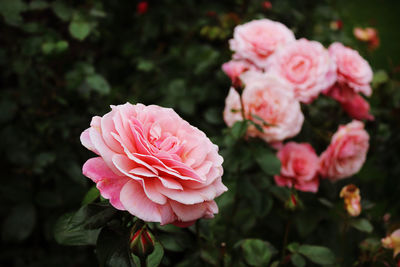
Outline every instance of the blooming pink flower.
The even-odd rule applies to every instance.
[[[394,257],[396,257],[400,252],[400,229],[397,229],[390,235],[385,238],[382,239],[381,242],[383,246],[383,247],[394,250]]]
[[[371,68],[366,60],[361,57],[357,51],[347,47],[337,42],[330,45],[329,50],[330,56],[335,60],[337,67],[337,81],[339,84],[339,86],[345,85],[353,89],[357,93],[362,93],[367,96],[369,96],[372,94],[372,90],[369,84],[372,80],[373,73]]]
[[[246,119],[252,120],[262,127],[262,132],[253,126],[249,126],[247,134],[253,137],[259,137],[268,142],[277,142],[295,136],[300,132],[304,119],[299,102],[294,98],[292,88],[282,79],[272,74],[267,74],[254,71],[249,71],[240,75],[245,86],[242,97]]]
[[[320,172],[321,176],[335,181],[336,180],[349,177],[357,173],[361,168],[365,161],[367,152],[369,147],[369,135],[364,129],[364,123],[355,120],[345,126],[341,125],[338,130],[333,136],[329,147],[320,155]]]
[[[336,79],[336,66],[334,62],[330,57],[328,52],[319,42],[313,41],[309,41],[305,39],[301,39],[297,41],[290,43],[276,51],[269,59],[267,70],[273,72],[287,80],[293,87],[295,96],[300,101],[306,103],[310,103],[318,96],[320,92],[332,86]]]
[[[257,69],[254,65],[247,61],[241,60],[232,60],[228,62],[227,62],[222,65],[222,69],[230,78],[234,87],[240,86],[241,84],[239,76],[244,72],[248,70],[255,70]]]
[[[294,187],[298,190],[308,192],[317,192],[319,184],[318,169],[318,157],[315,151],[309,143],[300,143],[290,142],[286,144],[279,150],[277,155],[281,162],[281,171],[280,175],[275,175],[274,177],[275,181],[279,186]]]
[[[293,32],[281,23],[265,19],[251,21],[242,25],[237,26],[234,30],[234,38],[229,41],[231,50],[235,52],[234,57],[236,59],[242,59],[251,61],[260,68],[264,68],[268,58],[277,48],[287,43],[294,41],[295,39]]]
[[[123,105],[111,106],[112,111],[101,117],[97,116],[93,117],[90,128],[81,133],[81,142],[86,147],[100,156],[90,159],[83,165],[83,173],[95,182],[102,196],[110,201],[115,208],[127,211],[143,220],[165,224],[173,223],[179,225],[187,225],[200,218],[210,218],[219,211],[214,199],[228,189],[222,184],[221,177],[223,173],[222,165],[223,159],[218,153],[218,147],[211,142],[202,131],[192,126],[176,114],[173,110],[153,105],[147,106],[140,104],[134,105],[127,103]]]
[[[344,110],[353,118],[359,120],[367,119],[368,120],[374,120],[374,117],[369,113],[370,109],[370,105],[363,97],[358,94],[351,88],[345,85],[335,84],[330,90],[325,93],[326,94],[339,102]]]
[[[243,119],[241,109],[242,109],[240,101],[240,96],[238,92],[232,87],[231,87],[229,91],[229,93],[225,101],[225,107],[223,112],[223,116],[224,120],[227,125],[227,126],[232,127],[235,122],[244,120]]]

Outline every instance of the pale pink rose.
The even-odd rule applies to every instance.
[[[370,86],[370,82],[372,81],[373,73],[371,68],[367,61],[361,57],[357,51],[347,47],[340,43],[337,42],[330,45],[329,50],[331,57],[335,60],[337,67],[337,80],[340,85],[346,85],[353,89],[357,93],[362,93],[367,96],[369,96],[372,94],[372,90]]]
[[[329,147],[320,155],[320,173],[322,177],[331,179],[332,181],[349,177],[357,173],[364,164],[369,146],[369,135],[364,129],[364,123],[355,120],[345,126],[341,125],[338,130],[333,136]]]
[[[245,86],[242,97],[246,119],[251,120],[258,124],[262,127],[263,133],[254,126],[249,126],[247,134],[253,137],[259,137],[268,142],[277,142],[295,136],[300,132],[304,119],[304,117],[301,111],[300,104],[294,97],[292,88],[282,79],[272,74],[268,74],[252,71],[248,71],[240,76]]]
[[[86,147],[100,156],[90,159],[83,165],[83,174],[95,182],[102,196],[110,201],[115,208],[125,210],[143,220],[165,224],[173,223],[179,225],[187,225],[200,218],[211,218],[219,211],[214,199],[228,189],[221,182],[223,158],[218,154],[218,147],[211,142],[202,131],[192,126],[176,114],[172,109],[164,108],[154,105],[146,106],[142,104],[134,105],[127,103],[123,105],[111,106],[113,110],[102,117],[96,116],[92,119],[91,126],[81,134],[81,142]]]
[[[335,63],[330,57],[328,52],[319,42],[313,41],[309,41],[305,39],[301,39],[297,41],[290,43],[279,49],[269,58],[267,70],[273,72],[287,80],[293,87],[295,96],[300,101],[306,103],[310,103],[318,96],[320,92],[332,86],[336,80],[336,67]]]
[[[290,42],[295,41],[294,33],[284,25],[278,22],[272,21],[268,19],[260,19],[251,21],[242,25],[237,26],[234,30],[234,36],[229,42],[231,50],[235,52],[233,57],[236,59],[242,59],[251,61],[260,68],[264,68],[266,65],[268,57],[279,47]]]
[[[228,127],[232,127],[235,122],[244,120],[243,119],[241,109],[240,96],[238,92],[232,87],[231,87],[229,91],[229,93],[225,101],[225,107],[223,112],[223,116],[224,120]]]
[[[300,191],[317,193],[319,185],[318,169],[319,165],[319,159],[315,151],[309,143],[301,143],[289,142],[282,147],[278,152],[277,155],[281,162],[281,171],[280,175],[275,175],[274,178],[276,183],[280,186],[293,187]]]
[[[326,92],[326,94],[339,102],[348,115],[355,119],[360,120],[366,119],[369,120],[374,120],[374,117],[369,113],[370,109],[370,105],[363,97],[358,94],[351,88],[345,85],[335,84],[330,90]]]
[[[248,70],[254,70],[258,69],[254,65],[247,61],[243,60],[232,60],[228,62],[227,62],[222,65],[222,69],[225,73],[231,80],[232,81],[232,85],[236,87],[241,85],[240,78],[239,76],[244,72]]]

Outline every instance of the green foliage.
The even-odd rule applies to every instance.
[[[196,225],[183,229],[171,225],[147,224],[155,237],[155,249],[146,260],[148,266],[311,266],[315,264],[345,266],[384,266],[383,262],[393,265],[392,251],[382,249],[379,240],[399,222],[400,158],[400,111],[399,54],[395,50],[400,36],[393,28],[397,21],[396,4],[386,5],[377,1],[312,1],[288,0],[271,1],[272,9],[265,9],[261,1],[151,1],[145,14],[137,14],[135,1],[0,0],[0,77],[1,81],[0,104],[0,150],[2,157],[0,164],[5,173],[0,190],[0,207],[2,250],[0,256],[0,266],[140,266],[141,260],[129,252],[129,231],[136,219],[128,213],[115,210],[99,193],[93,182],[83,176],[81,168],[86,159],[96,156],[82,147],[79,140],[80,132],[89,127],[91,118],[109,111],[109,105],[128,102],[160,105],[173,108],[184,118],[203,131],[217,144],[224,159],[224,182],[230,190],[217,199],[219,213],[213,220],[200,220]],[[273,177],[280,172],[280,163],[276,156],[276,151],[261,140],[246,137],[247,127],[259,128],[265,121],[254,116],[256,123],[245,120],[227,128],[222,118],[225,98],[231,83],[221,70],[221,64],[231,59],[228,42],[235,26],[250,20],[265,17],[282,22],[294,31],[296,36],[321,41],[325,46],[337,40],[357,48],[374,69],[373,94],[369,101],[376,121],[366,123],[370,138],[370,148],[367,160],[362,170],[352,178],[332,183],[323,179],[316,195],[276,186]],[[306,118],[301,134],[294,141],[312,143],[318,154],[325,149],[338,125],[351,121],[335,102],[322,95],[310,105],[301,106]],[[349,218],[345,213],[339,194],[341,187],[352,182],[360,187],[363,210],[359,218]],[[370,51],[352,36],[353,26],[377,26],[382,44],[376,51]],[[344,26],[342,30],[331,29],[330,22],[342,19]],[[291,203],[293,195],[298,204]]]

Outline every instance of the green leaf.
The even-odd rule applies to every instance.
[[[106,227],[101,230],[96,245],[96,253],[100,267],[126,267],[135,266],[132,261],[130,252],[128,242],[129,233],[127,231],[123,231],[119,232]]]
[[[24,240],[29,237],[33,230],[35,225],[36,219],[36,211],[34,206],[30,203],[24,203],[18,205],[14,207],[5,219],[2,226],[2,240],[6,242],[20,242]]]
[[[60,19],[64,21],[68,21],[71,17],[72,15],[72,9],[68,6],[61,0],[56,0],[56,1],[52,3],[52,7],[53,11]]]
[[[350,225],[360,231],[370,233],[373,231],[373,227],[371,223],[366,219],[365,218],[361,218],[359,219],[351,220]]]
[[[264,172],[269,175],[273,175],[278,174],[280,173],[281,165],[280,161],[277,157],[273,151],[263,145],[258,145],[254,144],[253,146],[252,144],[252,152],[255,160]]]
[[[32,10],[40,10],[45,9],[49,7],[49,5],[46,1],[40,0],[35,0],[29,3],[29,8]]]
[[[300,246],[299,243],[295,242],[291,243],[287,246],[287,248],[288,250],[293,253],[297,252]]]
[[[99,197],[100,193],[96,186],[92,186],[89,190],[84,197],[82,201],[82,205],[86,205],[93,202],[95,200]]]
[[[24,12],[28,9],[28,5],[24,2],[21,0],[1,0],[0,3],[0,13],[4,18],[6,23],[10,25],[17,26],[23,23],[23,19],[20,13]]]
[[[377,88],[380,85],[386,83],[389,79],[389,77],[385,70],[379,70],[375,72],[373,76],[372,85],[373,88]]]
[[[81,41],[83,40],[90,34],[91,28],[90,24],[87,22],[79,20],[74,20],[70,23],[69,27],[69,31],[72,37],[73,37]]]
[[[330,249],[326,248],[327,247],[308,245],[301,245],[298,251],[298,253],[299,253],[305,256],[314,263],[323,265],[328,264],[333,264],[335,261],[335,256]]]
[[[52,42],[45,42],[47,43],[43,43],[41,49],[42,47],[42,52],[47,55],[52,53],[55,47],[55,44]]]
[[[74,218],[75,213],[70,213],[64,215],[60,217],[55,226],[54,233],[55,240],[60,244],[65,245],[74,245],[72,246],[81,245],[95,245],[100,229],[90,230],[85,230],[80,224],[76,225],[76,218]]]
[[[236,139],[238,139],[242,138],[245,134],[247,130],[247,121],[237,121],[239,122],[234,122],[236,123],[232,126],[231,131],[232,136]]]
[[[247,239],[242,242],[241,246],[243,253],[243,255],[247,263],[252,266],[265,266],[270,262],[272,255],[276,252],[274,248],[268,243],[262,240],[258,239]]]
[[[147,257],[146,262],[147,267],[155,267],[160,265],[158,264],[160,264],[164,254],[164,250],[162,246],[159,242],[155,242],[153,252]]]
[[[68,49],[69,45],[67,41],[58,41],[55,45],[55,50],[56,48],[57,52],[62,52]]]
[[[89,86],[96,91],[101,94],[108,94],[110,91],[110,86],[106,80],[105,81],[104,77],[98,74],[94,74],[86,77],[86,81]]]
[[[144,72],[149,72],[153,70],[154,68],[155,67],[153,62],[151,61],[142,59],[141,61],[140,59],[137,65],[137,69]]]
[[[291,261],[293,265],[298,267],[302,267],[306,265],[306,261],[305,260],[300,254],[296,253],[291,255]]]

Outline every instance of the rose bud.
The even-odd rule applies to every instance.
[[[363,28],[356,27],[355,29],[354,27],[353,33],[356,38],[357,39],[364,42],[367,42],[370,49],[375,49],[379,46],[380,42],[378,35],[378,33],[376,29],[368,27],[363,29]]]
[[[345,208],[349,215],[354,217],[359,215],[361,212],[361,207],[360,200],[361,200],[359,188],[354,185],[353,183],[342,188],[341,192],[340,193],[340,197],[345,199],[344,200]]]
[[[138,3],[137,6],[137,13],[141,15],[141,14],[145,14],[147,12],[148,8],[148,2],[146,1],[142,1]]]
[[[132,229],[130,236],[130,241],[129,243],[131,252],[137,256],[141,258],[145,258],[146,257],[154,250],[154,243],[152,234],[147,230],[146,226],[144,226],[138,230],[136,226],[135,225]]]
[[[394,257],[396,257],[400,252],[400,229],[395,230],[392,234],[381,240],[382,245],[384,248],[393,249],[394,251]]]
[[[293,211],[294,210],[299,206],[300,202],[300,200],[296,194],[291,193],[289,198],[285,203],[285,207],[288,209]]]
[[[272,8],[272,3],[269,1],[265,1],[262,3],[262,7],[267,10],[268,10]]]
[[[343,22],[340,20],[334,20],[336,21],[332,21],[330,24],[330,28],[333,30],[341,30],[343,26]]]

